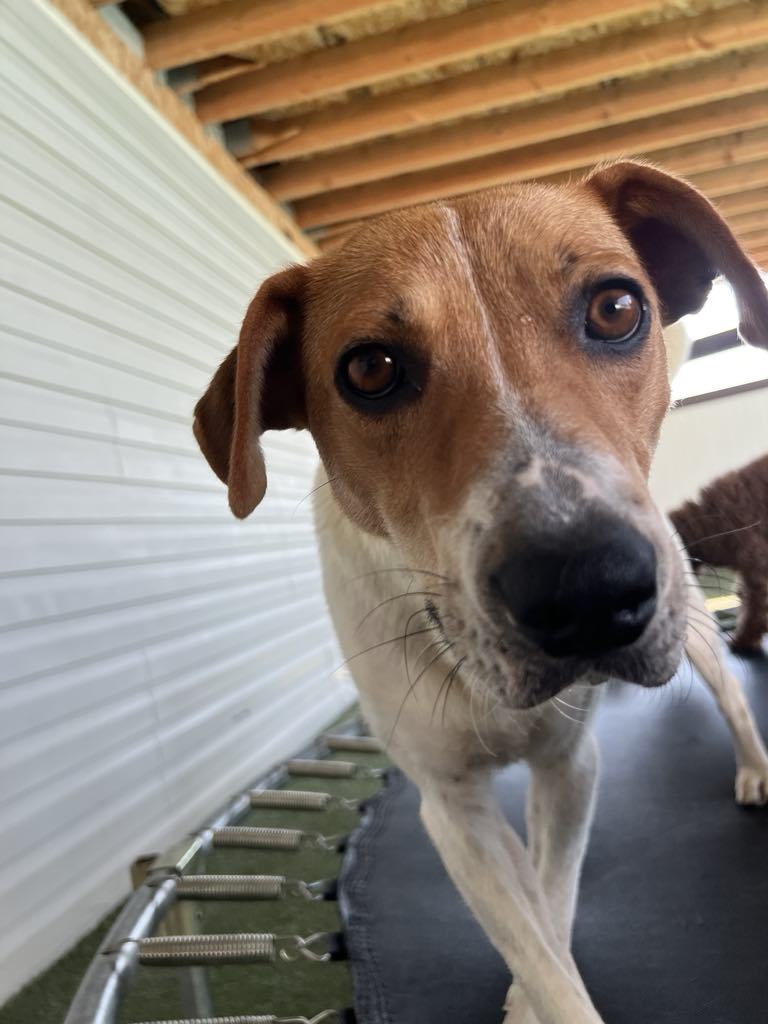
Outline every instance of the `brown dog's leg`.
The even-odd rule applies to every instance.
[[[732,648],[735,652],[750,653],[758,653],[762,651],[762,640],[768,629],[768,573],[759,571],[753,574],[742,574],[742,607],[738,625],[732,641]]]

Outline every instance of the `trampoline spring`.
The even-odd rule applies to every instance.
[[[320,792],[289,790],[273,790],[264,789],[250,791],[251,807],[260,808],[317,811],[322,811],[332,808],[359,810],[359,801],[355,799],[339,798],[328,793]]]
[[[178,898],[200,900],[278,900],[286,898],[298,898],[310,901],[334,900],[336,896],[336,883],[332,880],[309,882],[301,880],[291,880],[279,875],[251,875],[201,874],[180,877],[177,883],[176,892]]]
[[[275,850],[297,850],[308,847],[330,851],[337,851],[341,836],[325,836],[319,833],[288,829],[253,826],[227,826],[213,830],[212,842],[215,847],[245,848]]]
[[[138,940],[139,962],[148,965],[176,965],[232,963],[273,963],[277,957],[276,937],[271,934],[243,933],[237,934],[158,936]]]
[[[375,737],[369,736],[328,734],[323,737],[323,741],[331,750],[343,751],[373,753],[382,753],[383,749],[380,743]]]
[[[298,830],[242,826],[226,826],[213,831],[213,845],[217,847],[239,847],[280,850],[297,850],[301,847],[304,833]]]
[[[165,966],[178,966],[232,964],[272,964],[278,961],[292,962],[301,958],[316,962],[328,962],[339,955],[337,951],[341,948],[338,936],[320,932],[306,938],[299,936],[278,936],[268,933],[196,934],[169,936],[155,936],[137,940],[139,962],[144,965]],[[327,947],[321,952],[316,948],[321,942]]]
[[[284,898],[287,892],[287,879],[282,875],[253,875],[201,874],[181,877],[177,882],[176,893],[179,898],[203,900],[278,900]]]
[[[290,775],[295,776],[338,778],[381,778],[384,773],[383,769],[371,768],[348,761],[301,759],[294,759],[286,762],[286,769]]]

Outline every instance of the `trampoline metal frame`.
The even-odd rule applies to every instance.
[[[137,886],[101,943],[83,978],[63,1024],[116,1024],[120,1001],[139,964],[139,940],[151,937],[173,908],[178,908],[177,887],[183,871],[196,857],[211,851],[215,829],[237,824],[251,809],[250,790],[280,788],[290,777],[284,766],[280,767],[259,778],[226,804],[204,827],[150,862],[142,880]],[[210,1014],[210,1000],[204,978],[198,968],[186,969],[182,999],[198,1017]],[[353,717],[336,728],[337,735],[361,735],[361,722]],[[328,748],[320,739],[301,752],[300,757],[310,759],[327,752]]]

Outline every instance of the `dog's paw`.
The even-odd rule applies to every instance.
[[[736,801],[741,806],[763,806],[768,804],[768,763],[756,766],[744,766],[740,768],[737,774],[735,786]]]

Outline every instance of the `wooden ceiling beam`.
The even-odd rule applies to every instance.
[[[659,0],[523,0],[498,0],[494,3],[467,9],[457,14],[433,19],[280,62],[204,89],[197,96],[197,114],[205,122],[226,121],[384,81],[401,75],[430,69],[451,61],[470,59],[505,48],[567,33],[596,23],[605,24],[620,18],[657,9]]]
[[[728,218],[760,210],[768,210],[768,186],[747,190],[713,199],[720,211]]]
[[[766,250],[768,252],[768,188],[754,190],[761,195],[750,201],[750,209],[739,209],[735,206],[736,214],[722,204],[717,200],[717,207],[738,237],[745,232],[753,232],[756,228],[761,229],[765,224]],[[366,225],[366,221],[361,220],[335,225],[333,229],[314,238],[314,243],[321,252],[326,253],[338,249],[357,231]],[[740,214],[750,214],[749,219],[741,219]]]
[[[392,0],[267,0],[229,0],[224,3],[148,24],[142,31],[146,61],[156,69],[161,70],[197,62],[213,57],[235,54],[252,47],[320,25],[329,25],[391,4]]]
[[[735,216],[728,216],[727,220],[730,227],[740,240],[749,239],[753,240],[756,236],[768,233],[768,208]]]
[[[666,70],[676,64],[713,58],[733,50],[768,44],[768,0],[757,0],[695,18],[684,17],[639,32],[635,29],[591,43],[458,75],[444,80],[378,96],[364,97],[299,117],[279,120],[283,138],[275,144],[264,146],[261,135],[255,139],[251,150],[240,155],[245,167],[296,158],[481,113],[512,104],[529,102],[561,94],[564,90],[591,86],[614,77],[626,77],[654,70]]]
[[[768,159],[759,159],[752,162],[740,164],[736,168],[726,165],[700,174],[695,176],[695,184],[711,198],[741,193],[744,190],[768,185]]]
[[[654,153],[654,160],[660,165],[688,175],[690,180],[714,202],[726,217],[755,209],[768,208],[768,159],[752,159],[754,152],[768,154],[768,130],[759,130],[749,133],[701,142]],[[323,252],[336,248],[365,225],[366,220],[341,222],[314,231],[313,240]],[[569,172],[537,179],[549,183],[562,183],[586,176],[591,168],[587,166]],[[689,170],[701,165],[716,165],[716,169],[689,174]]]
[[[572,139],[558,140],[402,176],[385,181],[355,186],[302,200],[294,205],[297,222],[305,228],[357,219],[404,206],[469,192],[506,182],[523,180],[567,171],[609,158],[630,154],[645,155],[669,147],[768,125],[768,92],[762,92],[580,135]]]
[[[180,95],[189,95],[196,92],[210,84],[240,75],[246,70],[253,70],[254,62],[244,58],[233,56],[221,56],[206,60],[194,66],[194,70],[182,79],[172,83],[171,87]]]
[[[262,173],[261,182],[278,200],[293,200],[353,185],[447,165],[501,151],[574,136],[597,129],[694,107],[706,103],[765,89],[768,79],[768,51],[723,57],[693,69],[685,68],[644,79],[621,82],[564,98],[427,131],[405,135],[275,167]]]

